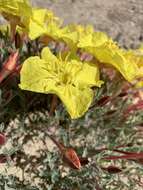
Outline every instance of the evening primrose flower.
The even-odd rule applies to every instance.
[[[31,15],[32,14],[30,4],[28,0],[0,0],[0,12],[4,17],[7,20],[12,24],[15,25],[19,25],[23,27],[28,24],[28,19]]]
[[[32,17],[30,17],[28,29],[28,34],[30,39],[32,40],[36,38],[45,34],[50,35],[52,36],[53,32],[59,30],[59,28],[62,22],[59,18],[54,15],[52,11],[46,9],[36,8],[32,8]]]
[[[126,52],[125,52],[124,56],[129,60],[131,64],[135,63],[137,66],[136,73],[136,77],[134,78],[139,78],[143,77],[143,52],[142,52],[139,50],[134,51],[136,50],[131,50]]]
[[[95,86],[100,87],[103,81],[99,80],[99,70],[97,65],[91,63],[83,62],[83,63],[76,60],[71,59],[67,58],[64,60],[53,55],[49,49],[50,48],[44,48],[41,54],[41,58],[37,56],[31,57],[25,61],[21,70],[20,79],[20,85],[19,85],[21,89],[36,92],[48,94],[56,94],[61,100],[65,106],[68,112],[73,119],[80,117],[87,111],[93,99],[94,93],[91,87]]]
[[[81,28],[83,27],[78,28],[79,33],[78,46],[77,44],[78,48],[82,48],[86,50],[88,50],[89,47],[91,52],[91,48],[93,48],[93,49],[99,46],[100,46],[109,40],[108,36],[105,33],[101,32],[95,32],[93,27],[90,25],[85,26],[87,27]]]
[[[52,11],[46,9],[38,8],[32,8],[28,0],[0,0],[0,12],[4,17],[4,18],[10,22],[13,34],[15,32],[17,24],[20,28],[21,26],[21,31],[27,33],[30,39],[33,40],[42,35],[49,33],[51,34],[55,29],[56,31],[61,23],[61,21],[59,18],[55,17]]]
[[[98,46],[104,43],[104,42],[108,40],[108,39],[107,35],[101,32],[94,32],[94,30],[93,26],[89,25],[85,26],[72,24],[70,25],[65,26],[67,27],[59,28],[55,28],[55,29],[52,33],[53,37],[54,37],[59,40],[63,40],[66,43],[71,47],[74,47],[75,49],[80,48],[85,49],[89,47],[93,47],[93,48]]]
[[[132,50],[125,51],[124,56],[130,61],[130,65],[131,64],[135,63],[137,66],[137,68],[135,72],[134,83],[136,80],[136,85],[134,86],[139,87],[143,87],[143,50],[142,48],[138,48],[140,49]]]
[[[70,25],[69,24],[67,32],[65,29],[65,34],[60,36],[66,42],[70,43],[72,42],[74,48],[80,48],[87,52],[91,54],[100,62],[104,63],[109,66],[114,68],[119,71],[122,75],[127,81],[131,82],[135,79],[137,75],[139,75],[138,71],[138,66],[136,62],[130,59],[129,58],[126,54],[124,50],[119,48],[117,44],[103,32],[95,32],[92,26],[88,26],[84,27],[80,25]],[[143,73],[143,72],[140,72],[140,74]]]
[[[68,25],[68,26],[64,28],[57,32],[57,38],[61,39],[64,41],[71,47],[76,51],[78,48],[82,49],[86,52],[90,53],[92,55],[100,62],[104,63],[110,67],[113,67],[120,72],[125,79],[130,82],[131,82],[135,79],[138,74],[139,76],[139,71],[137,62],[130,59],[126,54],[124,50],[119,48],[116,42],[115,42],[104,33],[102,32],[95,32],[92,26],[89,25],[84,27],[85,26],[77,25]],[[140,72],[141,70],[141,68],[140,67]],[[140,74],[143,73],[142,71]]]
[[[125,55],[125,51],[119,48],[116,44],[116,43],[111,40],[108,40],[108,41],[99,46],[95,47],[96,48],[90,47],[92,48],[88,47],[87,51],[93,54],[98,61],[104,63],[109,66],[113,67],[120,72],[125,79],[130,82],[132,82],[135,78],[138,70],[138,66],[137,66],[136,62],[132,61]]]

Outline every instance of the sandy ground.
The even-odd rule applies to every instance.
[[[143,39],[143,0],[32,0],[33,5],[48,8],[54,11],[54,13],[64,20],[64,24],[70,23],[93,24],[96,30],[100,30],[108,33],[111,37],[119,42],[122,46],[134,48],[138,46]]]

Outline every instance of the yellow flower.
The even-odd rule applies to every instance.
[[[52,36],[53,32],[57,30],[61,24],[61,20],[57,17],[55,17],[52,11],[45,9],[36,8],[32,8],[32,18],[31,16],[28,28],[28,34],[30,38],[32,40],[40,36],[45,34],[50,35]]]
[[[13,24],[15,24],[23,26],[27,25],[28,21],[28,19],[31,15],[32,11],[31,13],[31,8],[28,0],[0,0],[0,12],[5,18],[6,19],[12,23]]]
[[[30,39],[32,40],[44,34],[48,34],[48,33],[52,34],[53,31],[58,29],[58,28],[61,23],[60,19],[54,16],[53,12],[49,10],[45,9],[36,8],[32,8],[28,0],[0,0],[0,12],[4,17],[5,19],[9,21],[13,30],[15,30],[16,26],[17,25],[21,27],[21,32],[23,29],[23,32],[27,33]]]
[[[83,49],[88,50],[88,48],[90,48],[90,52],[92,47],[93,49],[99,46],[100,46],[109,40],[109,39],[105,33],[101,32],[95,32],[92,26],[89,25],[85,27],[86,28],[81,29],[79,33],[78,46],[80,48],[85,48]]]
[[[98,46],[102,44],[106,41],[108,40],[108,38],[104,33],[100,32],[94,32],[94,30],[92,26],[90,25],[85,26],[72,24],[70,25],[65,26],[67,27],[59,28],[55,28],[51,34],[54,37],[59,40],[62,40],[67,43],[70,47],[74,47],[75,49],[79,48],[83,48],[84,49],[89,47],[89,48],[93,47],[93,48]]]
[[[132,63],[136,64],[137,68],[135,72],[135,76],[134,79],[137,83],[136,82],[136,87],[143,87],[143,50],[141,46],[139,49],[133,50],[125,51],[124,55],[130,62],[130,64],[134,64]]]
[[[136,77],[139,73],[138,65],[136,61],[131,59],[127,55],[125,50],[119,48],[115,41],[114,43],[111,38],[108,37],[105,33],[101,32],[95,32],[92,26],[89,25],[84,27],[85,26],[77,25],[67,25],[69,26],[62,28],[64,29],[59,29],[59,28],[52,32],[51,35],[55,36],[56,38],[62,40],[67,43],[70,47],[76,51],[79,48],[83,49],[93,55],[98,61],[110,66],[113,67],[118,70],[127,81],[132,82]],[[140,71],[140,75],[143,73],[142,71],[141,73]],[[141,67],[140,70],[141,71]]]
[[[70,25],[65,28],[63,33],[59,33],[59,38],[63,39],[66,42],[71,45],[76,49],[81,48],[93,55],[98,61],[106,64],[115,68],[121,73],[124,78],[130,82],[134,80],[137,75],[138,71],[138,66],[135,60],[134,61],[129,58],[130,57],[126,55],[125,51],[119,48],[116,43],[111,40],[105,33],[101,32],[94,32],[94,31],[93,27],[89,25],[89,26],[84,27],[80,25]],[[140,72],[140,74],[143,73],[143,72]]]
[[[137,50],[132,50],[125,52],[125,56],[130,62],[130,64],[134,64],[133,63],[137,65],[136,73],[136,77],[134,78],[138,78],[143,77],[143,52],[139,49]]]
[[[69,25],[61,28],[62,27],[58,27],[60,26],[54,23],[53,23],[48,25],[46,35],[50,36],[51,37],[56,40],[60,40],[66,43],[72,48],[74,48],[75,51],[77,49],[78,35],[77,31],[73,29],[73,25]]]
[[[91,47],[86,48],[87,51],[93,54],[98,61],[105,64],[115,68],[119,71],[126,80],[130,82],[135,78],[137,73],[138,67],[136,63],[137,62],[132,61],[126,56],[125,51],[121,49],[117,46],[115,42],[114,42],[110,39],[103,41],[105,40],[101,40],[103,43],[100,44],[96,47],[91,46]]]
[[[44,48],[41,54],[41,58],[37,56],[31,57],[26,60],[23,65],[21,72],[20,85],[19,85],[21,89],[36,92],[48,94],[56,94],[61,100],[65,106],[72,119],[80,117],[87,111],[93,99],[94,93],[91,87],[95,86],[100,87],[103,82],[99,80],[99,70],[96,64],[89,63],[85,62],[83,63],[76,60],[71,59],[67,58],[64,60],[53,55],[48,48]]]

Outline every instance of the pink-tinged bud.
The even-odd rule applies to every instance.
[[[19,54],[19,52],[17,51],[13,53],[9,56],[9,57],[5,64],[3,66],[2,70],[0,72],[0,83],[8,76],[14,71],[15,71],[15,70],[17,66],[17,62]]]
[[[6,138],[4,134],[0,133],[0,146],[4,145],[6,142]]]
[[[66,163],[68,163],[68,165],[75,169],[80,169],[81,167],[81,165],[79,157],[78,158],[77,154],[74,149],[70,148],[67,148],[64,155],[64,160],[65,158]]]
[[[4,65],[4,68],[10,71],[16,70],[15,69],[16,67],[19,54],[19,53],[18,49],[16,52],[12,53],[9,57],[7,61]]]

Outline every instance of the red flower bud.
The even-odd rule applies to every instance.
[[[11,54],[6,62],[3,66],[2,70],[0,72],[0,83],[8,76],[14,71],[15,71],[15,70],[17,66],[17,62],[19,54],[19,53],[17,50],[16,52]]]
[[[19,52],[17,51],[13,53],[9,56],[9,57],[5,64],[4,63],[4,68],[7,70],[11,71],[15,70],[16,67],[19,54]]]

